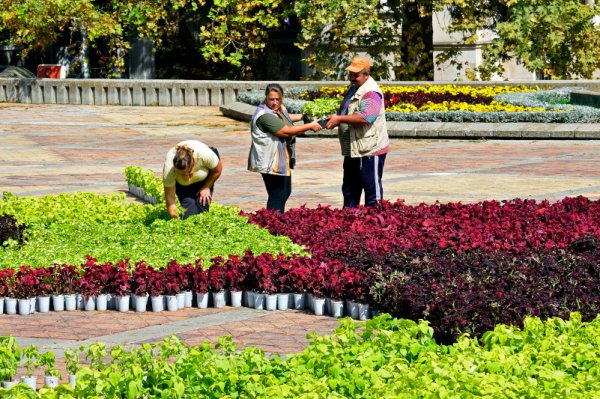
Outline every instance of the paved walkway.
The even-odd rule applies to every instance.
[[[164,156],[169,148],[180,140],[196,138],[219,148],[226,169],[216,186],[215,200],[248,211],[259,209],[265,204],[266,196],[261,177],[245,170],[249,136],[247,124],[224,117],[216,107],[133,107],[55,106],[15,104],[0,104],[0,191],[10,191],[19,195],[40,195],[77,191],[110,192],[127,191],[123,171],[126,165],[139,165],[160,173]],[[555,201],[567,196],[583,195],[595,199],[600,198],[600,140],[495,141],[491,140],[394,139],[384,172],[385,198],[392,200],[403,198],[407,203],[460,201],[471,202],[488,199],[533,198]],[[226,308],[222,310],[210,309],[190,309],[164,313],[67,312],[18,316],[0,315],[0,335],[13,334],[24,344],[34,343],[43,349],[63,350],[98,340],[112,344],[134,345],[144,342],[154,342],[174,333],[192,345],[230,333],[239,346],[255,345],[271,353],[289,354],[300,351],[308,344],[305,335],[309,332],[329,333],[336,327],[336,320],[295,311],[273,312]],[[338,207],[342,202],[340,191],[342,162],[336,138],[301,138],[298,142],[298,168],[294,173],[294,189],[288,207],[327,205]]]

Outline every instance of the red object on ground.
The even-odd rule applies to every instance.
[[[52,64],[40,64],[37,68],[37,77],[40,78],[61,78],[61,69],[64,68],[60,65]]]

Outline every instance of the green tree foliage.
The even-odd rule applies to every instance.
[[[579,0],[460,0],[456,1],[444,0],[450,7],[452,18],[451,32],[463,32],[465,35],[464,44],[472,44],[480,40],[483,31],[492,36],[491,43],[485,47],[483,54],[484,62],[477,70],[483,80],[488,80],[495,72],[501,75],[504,71],[501,62],[514,57],[529,70],[539,72],[545,77],[560,79],[568,79],[574,77],[590,78],[595,70],[600,68],[600,30],[591,22],[594,16],[600,14],[600,7],[582,4]],[[456,55],[456,49],[445,54],[441,60],[447,59]]]
[[[310,2],[299,1],[295,2],[294,10],[298,17],[302,28],[298,38],[298,46],[307,52],[306,63],[315,70],[311,75],[316,78],[340,78],[343,67],[347,65],[360,45],[362,40],[373,31],[379,29],[384,23],[379,8],[380,0],[367,0],[359,6],[354,2],[346,0],[315,0]]]
[[[397,79],[409,80],[422,79],[431,79],[433,67],[432,60],[431,27],[432,5],[431,1],[420,2],[413,0],[392,0],[385,2],[374,0],[368,0],[357,6],[356,2],[345,0],[317,0],[309,2],[296,1],[294,9],[302,26],[297,45],[307,52],[306,62],[313,70],[311,78],[342,78],[344,68],[358,51],[364,51],[372,57],[374,62],[373,73],[384,80],[393,76]]]
[[[204,0],[111,0],[109,4],[98,4],[104,8],[109,8],[114,17],[117,22],[129,36],[147,39],[151,40],[157,48],[161,48],[164,38],[172,35],[178,31],[182,13],[194,13],[204,4]]]
[[[93,41],[100,37],[104,37],[121,34],[121,28],[115,21],[111,15],[96,8],[90,0],[1,0],[0,5],[0,31],[8,32],[13,44],[24,46],[23,55],[27,55],[30,51],[41,50],[56,42],[58,35],[67,30],[80,30],[83,25],[86,30],[89,40]]]
[[[207,62],[218,66],[223,65],[236,68],[233,78],[253,78],[252,67],[255,62],[268,62],[260,59],[269,37],[269,30],[278,28],[283,20],[284,4],[282,0],[213,0],[212,5],[207,5],[208,12],[201,23],[199,37],[201,42],[200,47],[202,55]]]
[[[367,53],[374,61],[373,73],[378,79],[429,80],[433,77],[432,19],[435,11],[448,8],[451,18],[450,33],[462,33],[466,46],[478,43],[484,34],[489,43],[484,50],[484,61],[475,72],[484,80],[503,72],[502,62],[515,57],[528,69],[552,78],[589,77],[600,65],[600,30],[593,25],[592,17],[600,13],[600,6],[584,5],[578,0],[370,0],[358,3],[347,0],[297,0],[290,2],[277,0],[0,0],[0,33],[8,34],[12,43],[24,47],[23,55],[42,50],[55,43],[61,35],[69,34],[72,54],[79,54],[84,37],[90,44],[102,77],[119,76],[131,38],[143,38],[152,42],[157,52],[157,60],[166,62],[160,77],[230,78],[239,79],[261,78],[268,62],[265,50],[287,17],[298,18],[301,27],[296,45],[304,51],[305,61],[311,70],[309,78],[338,79],[345,77],[344,68],[356,53]],[[445,52],[438,60],[457,63],[458,47]]]

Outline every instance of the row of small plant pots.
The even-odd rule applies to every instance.
[[[35,345],[31,345],[25,348],[21,349],[17,343],[15,338],[11,336],[0,337],[0,385],[5,389],[9,389],[18,384],[24,384],[35,390],[37,389],[38,376],[34,372],[43,370],[43,386],[53,388],[59,386],[61,376],[59,371],[56,367],[56,358],[53,352],[49,351],[40,353]],[[69,383],[75,387],[75,378],[76,370],[80,368],[79,361],[79,354],[72,350],[65,350],[65,364],[69,373]],[[17,368],[23,359],[22,365],[25,370],[25,374],[19,377],[16,377]]]
[[[143,312],[147,310],[150,296],[126,295],[121,296],[109,294],[101,294],[94,296],[85,296],[81,294],[69,294],[67,295],[56,295],[41,297],[35,297],[22,299],[10,298],[0,298],[0,314],[4,313],[11,315],[17,314],[22,315],[28,315],[36,312],[43,313],[47,313],[51,311],[73,311],[77,310],[94,311],[117,310],[123,312],[134,310],[138,312]],[[175,295],[161,295],[157,297],[151,297],[154,311],[171,310],[177,310],[186,307],[192,307],[192,291],[188,291]]]
[[[3,381],[1,382],[1,386],[5,389],[9,389],[17,384],[22,383],[28,386],[34,390],[37,390],[38,377],[34,375],[30,376],[21,376],[19,380]],[[60,384],[60,377],[54,376],[45,375],[43,384],[45,387],[52,388],[58,387]],[[76,381],[76,375],[69,375],[69,382],[74,388]]]
[[[195,297],[192,291],[185,291],[175,295],[142,296],[134,295],[119,296],[108,294],[86,297],[80,294],[58,295],[22,299],[8,298],[0,298],[0,313],[27,315],[37,312],[44,313],[51,311],[73,311],[77,310],[94,311],[117,310],[123,312],[133,310],[137,312],[144,312],[149,310],[153,312],[174,311],[188,307],[206,308],[210,307],[221,308],[228,305],[234,307],[247,307],[269,311],[294,309],[299,310],[307,310],[319,316],[327,314],[336,317],[350,316],[355,319],[367,319],[370,315],[369,305],[359,303],[349,300],[344,301],[327,298],[317,298],[311,293],[292,293],[268,294],[249,291],[234,291],[224,290],[219,292],[195,293]]]
[[[132,184],[128,184],[129,192],[129,193],[138,198],[142,200],[151,204],[156,205],[158,201],[155,197],[146,193],[145,189]]]

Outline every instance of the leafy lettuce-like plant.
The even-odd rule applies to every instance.
[[[31,377],[35,369],[39,366],[39,362],[40,354],[36,346],[35,345],[31,345],[23,349],[22,353],[25,360],[24,365],[26,372],[26,376]]]
[[[78,350],[65,350],[64,354],[65,356],[65,366],[67,371],[69,375],[76,375],[81,368],[80,361],[80,354],[82,349]]]

